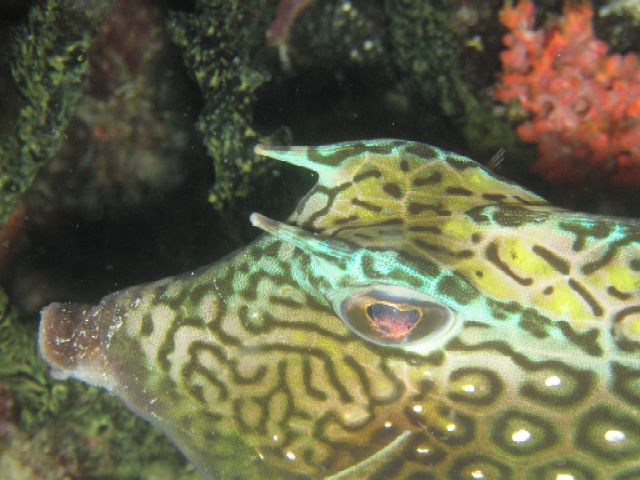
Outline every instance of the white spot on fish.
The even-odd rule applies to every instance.
[[[561,385],[562,382],[560,377],[556,376],[557,375],[553,375],[548,377],[545,381],[545,385],[548,387],[555,387]]]
[[[512,434],[512,440],[517,443],[523,443],[531,439],[531,434],[528,430],[522,429],[520,429]]]
[[[625,433],[619,430],[609,430],[604,434],[605,439],[609,442],[618,442],[626,440],[626,436]]]
[[[559,473],[561,474],[557,474],[556,479],[557,480],[576,480],[573,474]]]

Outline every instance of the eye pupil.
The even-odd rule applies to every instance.
[[[379,303],[368,306],[367,313],[372,326],[383,338],[398,339],[403,339],[407,337],[416,326],[420,319],[420,312],[414,309],[408,310],[402,310],[390,305]]]
[[[425,293],[397,285],[385,285],[379,284],[354,290],[349,288],[334,291],[331,297],[336,312],[350,330],[367,341],[380,346],[392,346],[404,348],[432,348],[439,345],[451,333],[455,318],[452,311],[436,299]]]

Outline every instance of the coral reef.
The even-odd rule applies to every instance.
[[[22,201],[18,200],[14,204],[6,220],[5,224],[0,227],[0,271],[6,268],[11,255],[23,240],[25,220],[27,211],[26,204]]]
[[[14,50],[11,70],[3,68],[2,91],[19,93],[18,100],[2,99],[9,107],[0,127],[0,223],[0,281],[12,291],[14,303],[22,308],[21,312],[11,307],[4,291],[0,292],[0,476],[11,480],[79,478],[99,472],[110,478],[197,478],[191,468],[184,465],[181,455],[158,434],[106,395],[94,389],[51,380],[36,351],[35,318],[30,315],[32,308],[40,308],[52,291],[67,297],[71,281],[60,268],[26,274],[24,268],[15,268],[35,256],[28,237],[34,229],[64,230],[75,214],[95,220],[106,211],[128,210],[152,198],[156,199],[181,182],[186,177],[190,124],[193,116],[186,111],[192,97],[177,68],[181,63],[164,30],[163,12],[146,0],[106,2],[51,0],[37,3],[30,11],[27,22],[12,36],[1,37]],[[67,248],[74,249],[73,235],[65,234]]]
[[[19,255],[30,242],[45,234],[38,250],[54,253],[58,245],[70,251],[84,249],[74,242],[78,237],[77,226],[105,221],[113,225],[103,227],[115,233],[120,220],[137,212],[139,216],[152,217],[158,203],[175,198],[187,181],[208,168],[202,149],[194,148],[196,132],[193,127],[198,96],[183,67],[178,50],[171,42],[166,32],[164,11],[147,0],[116,0],[106,12],[88,49],[88,70],[81,94],[70,117],[60,147],[40,168],[32,184],[14,207],[5,226],[0,231],[0,280],[24,314],[34,314],[46,303],[55,298],[69,298],[88,293],[88,286],[78,284],[78,256],[71,255],[68,261],[51,268],[37,264],[39,255]],[[206,189],[207,175],[200,175],[202,186],[196,181],[188,186],[194,196]],[[164,205],[162,217],[169,223],[175,215]],[[176,259],[184,255],[182,251],[166,255]],[[62,233],[66,231],[57,242],[55,232]],[[114,254],[116,261],[126,256]],[[114,262],[105,268],[114,269]]]
[[[13,419],[14,402],[9,389],[4,384],[0,383],[0,443],[6,438],[9,433],[10,428],[9,426]]]
[[[269,167],[252,150],[256,143],[272,143],[277,138],[258,134],[252,126],[252,105],[258,88],[264,84],[270,77],[266,70],[257,68],[253,62],[258,50],[265,47],[264,33],[268,26],[271,1],[267,0],[199,0],[197,4],[196,13],[177,12],[170,17],[169,23],[173,41],[183,49],[185,61],[201,89],[204,96],[204,107],[196,125],[204,137],[204,143],[213,162],[215,173],[215,181],[208,199],[219,212],[232,209],[234,200],[248,196],[253,190],[257,179],[263,176]],[[279,141],[283,141],[283,135],[279,134]]]
[[[338,0],[327,2],[281,0],[276,11],[276,16],[266,33],[269,45],[277,47],[283,67],[288,73],[321,66],[338,74],[348,68],[379,67],[390,63],[386,49],[387,39],[387,20],[379,3],[360,0]],[[385,72],[380,68],[379,75],[385,77]]]
[[[40,166],[58,150],[64,140],[65,132],[87,80],[89,68],[87,54],[94,38],[97,23],[111,3],[106,1],[87,2],[80,9],[73,0],[50,0],[45,4],[36,5],[31,11],[27,25],[19,33],[14,44],[12,71],[14,80],[23,98],[13,133],[0,141],[0,225],[4,224],[16,199],[29,187]]]
[[[428,2],[408,2],[388,0],[385,5],[390,24],[391,40],[395,62],[401,70],[411,74],[411,81],[420,83],[419,90],[426,99],[440,99],[439,105],[445,114],[452,117],[461,117],[465,112],[464,91],[465,87],[457,71],[459,71],[458,60],[460,56],[459,42],[450,27],[448,10],[436,3]],[[450,75],[434,74],[446,69]]]
[[[484,77],[482,72],[490,71],[492,49],[484,48],[485,42],[491,43],[491,37],[485,30],[492,25],[487,15],[492,13],[488,3],[460,1],[442,2],[408,2],[400,0],[385,0],[385,11],[390,23],[391,55],[396,68],[411,90],[417,91],[428,106],[436,107],[433,115],[442,114],[437,123],[450,126],[439,133],[438,139],[459,142],[460,137],[477,152],[488,157],[503,146],[512,152],[517,151],[517,142],[506,123],[489,115],[489,98],[485,95],[483,82],[493,81]],[[476,30],[478,23],[483,24],[484,28]]]
[[[382,135],[390,135],[390,123],[405,135],[447,145],[462,145],[489,159],[501,146],[521,157],[522,146],[509,124],[502,119],[491,115],[493,102],[489,89],[495,80],[492,68],[500,67],[495,52],[500,45],[495,13],[501,1],[477,2],[458,0],[442,2],[408,2],[397,0],[374,2],[359,0],[336,0],[320,2],[304,2],[281,0],[275,13],[275,18],[267,33],[281,54],[284,48],[288,61],[284,66],[288,76],[294,78],[289,84],[289,97],[284,103],[296,102],[297,95],[291,96],[290,91],[314,91],[314,82],[318,81],[320,93],[327,97],[327,79],[332,77],[346,98],[331,99],[331,106],[331,121],[329,125],[315,125],[315,129],[330,133],[337,120],[356,131],[370,132],[380,128]],[[291,122],[291,128],[294,134],[324,141],[341,137],[339,131],[320,139],[306,128],[321,118],[315,110],[304,122]],[[369,102],[364,109],[353,102],[359,99],[376,98],[378,102]],[[296,76],[303,76],[304,82],[295,83]],[[291,119],[297,109],[292,109],[287,118]],[[280,76],[275,76],[274,83],[282,82]]]
[[[48,413],[49,409],[56,409],[56,403],[51,394],[50,385],[46,373],[46,368],[37,356],[34,340],[34,331],[19,321],[18,316],[18,311],[10,305],[9,300],[4,291],[0,290],[0,344],[2,351],[2,362],[0,362],[0,384],[11,392],[13,399],[20,407],[20,422],[27,428],[33,428],[41,425],[42,415]]]
[[[26,198],[31,219],[43,223],[59,215],[79,212],[87,218],[97,218],[106,213],[116,213],[144,203],[178,186],[185,179],[192,117],[188,112],[189,102],[185,101],[186,79],[181,77],[177,68],[180,60],[165,31],[161,11],[147,0],[126,1],[116,0],[102,23],[88,53],[90,67],[85,94],[79,99],[60,149],[42,168]]]
[[[565,4],[564,15],[541,30],[534,30],[534,4],[529,0],[520,0],[516,6],[507,4],[500,14],[500,20],[510,32],[503,38],[507,49],[501,55],[503,70],[499,85],[495,88],[495,97],[504,102],[514,101],[532,117],[517,127],[518,136],[528,142],[537,142],[539,157],[533,169],[549,180],[562,182],[597,181],[607,180],[617,184],[640,185],[640,61],[634,54],[620,55],[608,54],[608,45],[594,36],[591,20],[593,13],[589,4],[569,2]]]
[[[640,23],[640,3],[636,0],[612,0],[599,8],[599,13],[601,16],[618,15],[623,15],[631,17],[630,20],[636,24]]]

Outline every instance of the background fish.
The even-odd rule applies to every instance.
[[[74,377],[110,390],[136,412],[164,431],[207,478],[292,478],[531,479],[640,479],[640,272],[639,226],[638,221],[575,213],[553,207],[543,199],[500,178],[468,158],[422,144],[397,140],[375,140],[314,147],[257,147],[256,152],[318,172],[318,183],[301,201],[286,225],[254,213],[252,222],[268,234],[207,268],[108,295],[96,306],[54,303],[42,311],[39,351],[58,377]]]

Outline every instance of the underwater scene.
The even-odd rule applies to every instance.
[[[0,0],[0,480],[276,480],[640,480],[640,0]]]

